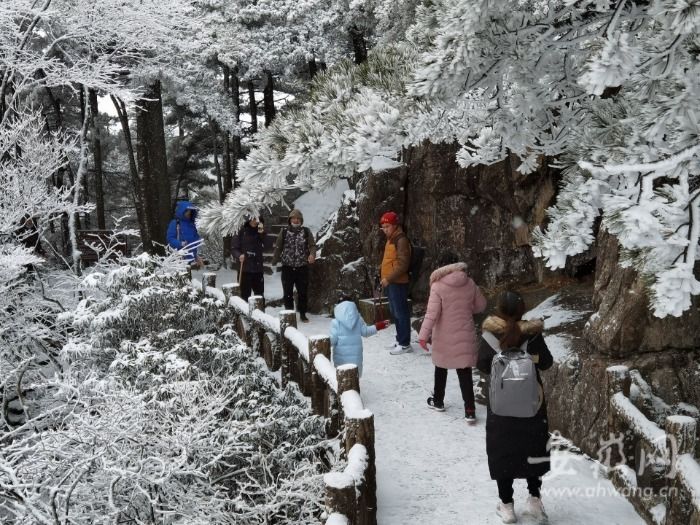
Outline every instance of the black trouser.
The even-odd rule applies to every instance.
[[[305,315],[307,310],[308,269],[307,265],[299,267],[282,266],[282,273],[281,277],[282,281],[284,304],[286,310],[294,310],[294,299],[293,294],[295,285],[297,292],[297,303],[298,310],[301,315]]]
[[[475,403],[472,380],[472,370],[470,366],[469,368],[455,369],[458,377],[463,400],[465,405],[465,409],[474,411],[475,407]],[[442,368],[435,366],[433,395],[435,402],[439,405],[444,402],[445,391],[448,369]]]
[[[513,485],[514,479],[499,479],[496,480],[498,488],[499,497],[504,504],[513,503]],[[541,477],[528,477],[526,479],[529,493],[532,496],[540,498],[540,490],[542,483]]]
[[[246,272],[244,271],[242,275],[240,284],[241,288],[241,297],[247,301],[251,294],[251,290],[256,295],[262,296],[264,293],[264,273],[260,272]]]

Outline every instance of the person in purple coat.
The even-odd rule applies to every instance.
[[[467,274],[467,266],[454,254],[449,252],[442,255],[438,262],[440,267],[430,275],[430,293],[426,313],[419,334],[419,344],[423,349],[428,350],[427,343],[432,337],[432,360],[435,367],[433,395],[427,399],[428,407],[438,411],[444,411],[444,397],[448,369],[455,369],[458,377],[465,409],[465,417],[469,423],[475,422],[475,405],[472,378],[472,368],[477,365],[478,347],[473,315],[486,309],[486,300],[479,288]]]

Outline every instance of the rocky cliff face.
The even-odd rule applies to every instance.
[[[528,231],[544,221],[546,208],[554,198],[557,173],[543,165],[538,172],[525,176],[518,174],[511,159],[495,165],[462,169],[453,161],[457,146],[427,144],[404,152],[405,167],[382,173],[365,175],[357,181],[357,198],[350,192],[335,217],[318,236],[321,246],[321,257],[313,269],[310,293],[312,311],[329,311],[341,290],[355,297],[370,296],[374,277],[378,268],[385,240],[378,227],[378,219],[383,212],[391,209],[399,212],[411,241],[426,247],[426,258],[421,276],[412,293],[416,301],[425,300],[428,289],[428,278],[440,254],[448,249],[456,252],[466,261],[475,280],[488,291],[511,283],[521,288],[542,278],[541,263],[532,257],[528,241]],[[572,327],[576,360],[557,365],[545,375],[552,425],[591,454],[595,454],[600,438],[606,431],[605,367],[615,364],[624,364],[639,370],[655,394],[671,405],[685,402],[700,406],[700,312],[697,301],[692,310],[681,318],[657,319],[649,312],[643,282],[633,271],[618,267],[618,244],[604,231],[599,231],[596,249],[578,258],[574,264],[587,265],[597,255],[592,295],[592,309],[597,311],[588,322]],[[576,268],[568,268],[570,274],[576,273]]]
[[[586,329],[586,338],[597,350],[606,355],[623,358],[641,353],[661,351],[669,349],[689,350],[700,348],[700,306],[696,300],[692,308],[680,318],[668,317],[661,319],[655,317],[648,307],[648,299],[643,281],[633,269],[622,268],[618,265],[619,253],[619,246],[615,238],[602,229],[597,236],[598,254],[593,301],[598,313],[591,320]]]
[[[316,262],[311,268],[311,277],[309,285],[309,307],[312,312],[329,312],[337,301],[339,294],[345,294],[356,299],[372,295],[372,276],[363,256],[355,192],[351,190],[346,192],[339,209],[317,234],[318,257]]]
[[[648,308],[648,301],[643,282],[636,272],[618,266],[619,246],[613,237],[601,230],[597,237],[598,253],[592,297],[592,306],[596,311],[583,327],[576,327],[573,334],[576,339],[576,360],[558,364],[543,376],[548,397],[551,426],[571,439],[586,452],[595,457],[601,439],[607,439],[607,399],[605,395],[605,369],[612,365],[625,365],[638,372],[638,376],[646,383],[645,389],[656,398],[649,402],[640,398],[638,407],[651,419],[661,421],[665,415],[678,414],[696,416],[694,407],[700,407],[700,310],[697,299],[691,309],[679,318],[656,319]]]
[[[513,283],[536,282],[540,273],[540,263],[534,260],[529,245],[529,231],[544,220],[544,211],[554,198],[557,173],[544,165],[538,172],[525,176],[515,171],[516,161],[510,159],[495,165],[461,169],[455,162],[456,145],[424,145],[403,151],[404,167],[376,174],[365,175],[357,183],[356,211],[346,207],[339,210],[331,236],[339,239],[325,244],[322,253],[323,259],[314,270],[312,279],[318,282],[311,294],[311,308],[319,310],[329,303],[329,290],[320,283],[334,282],[333,273],[349,263],[360,267],[351,276],[334,274],[347,285],[355,278],[359,295],[370,293],[369,282],[378,271],[385,240],[378,227],[378,219],[384,211],[393,210],[399,213],[411,241],[426,248],[426,256],[420,278],[413,290],[413,297],[419,301],[427,299],[429,273],[436,267],[435,260],[446,250],[454,251],[466,262],[475,281],[487,288]],[[357,213],[351,218],[346,213]]]

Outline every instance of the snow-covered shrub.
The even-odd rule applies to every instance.
[[[60,324],[71,335],[60,356],[61,369],[52,379],[45,411],[31,415],[24,426],[0,437],[0,462],[0,515],[6,523],[156,523],[160,524],[279,523],[307,523],[319,521],[323,492],[322,475],[335,461],[334,443],[325,439],[325,420],[312,414],[294,386],[281,391],[261,360],[254,357],[222,319],[222,308],[210,299],[201,300],[185,279],[177,262],[143,255],[111,267],[103,265],[84,279],[86,295],[76,309],[60,316]]]

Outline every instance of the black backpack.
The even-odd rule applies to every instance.
[[[426,250],[425,247],[415,245],[405,233],[403,233],[409,243],[410,251],[410,255],[408,271],[409,279],[411,287],[418,280]],[[395,241],[393,241],[395,245]]]
[[[408,271],[409,277],[411,283],[415,283],[419,276],[425,254],[425,247],[415,245],[409,238],[410,249],[411,247],[411,253]]]

